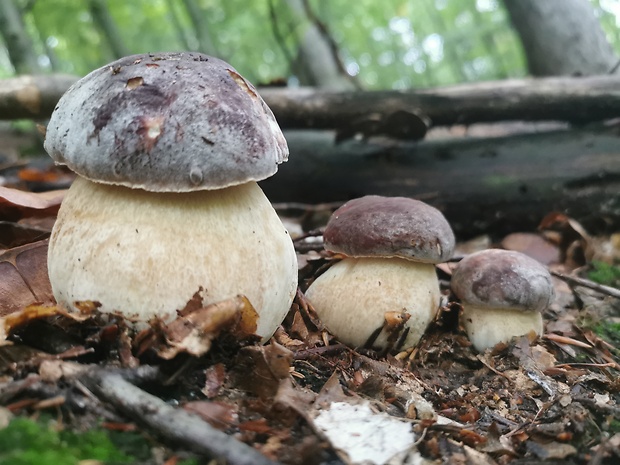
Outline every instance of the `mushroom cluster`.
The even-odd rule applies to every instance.
[[[414,347],[439,309],[440,291],[434,264],[449,259],[453,252],[455,240],[449,224],[438,210],[418,200],[401,197],[367,196],[349,201],[333,213],[324,232],[325,249],[346,257],[332,266],[309,286],[305,294],[324,324],[343,343],[356,347],[367,346],[384,350]],[[397,335],[390,332],[395,326],[398,330]],[[395,319],[401,324],[392,324]]]
[[[156,316],[169,321],[198,291],[206,304],[244,294],[259,313],[257,333],[265,340],[271,336],[288,311],[297,287],[297,260],[291,239],[257,182],[276,173],[278,165],[288,159],[288,147],[275,118],[254,87],[225,62],[199,53],[161,53],[129,56],[94,71],[74,84],[58,102],[47,129],[45,147],[57,164],[64,164],[78,174],[62,205],[50,239],[48,265],[53,292],[59,304],[75,309],[76,302],[87,300],[100,302],[102,312],[119,312],[143,322]]]
[[[507,342],[514,337],[526,335],[531,332],[541,336],[543,329],[543,321],[541,312],[548,307],[554,296],[554,292],[551,276],[547,268],[532,258],[519,252],[495,249],[490,249],[474,253],[462,259],[452,276],[451,287],[454,293],[461,301],[463,309],[462,322],[475,349],[481,352],[501,342]]]

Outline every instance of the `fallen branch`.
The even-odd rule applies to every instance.
[[[125,414],[147,426],[165,438],[187,447],[199,453],[231,465],[275,465],[275,463],[253,448],[214,428],[199,418],[182,410],[176,409],[154,396],[135,386],[132,382],[142,382],[158,379],[159,371],[156,367],[142,366],[135,370],[92,370],[80,380],[99,397],[109,402]]]
[[[484,233],[497,237],[510,232],[534,230],[545,215],[553,211],[561,212],[579,221],[592,234],[609,232],[620,226],[620,162],[617,130],[612,127],[601,126],[490,138],[464,138],[415,142],[374,139],[366,141],[350,141],[337,145],[333,143],[333,131],[285,131],[291,152],[288,162],[281,165],[276,175],[260,183],[271,202],[299,202],[309,204],[341,202],[367,194],[414,197],[436,206],[446,215],[457,235],[464,238]]]
[[[550,271],[553,275],[565,281],[570,284],[576,285],[588,288],[597,292],[601,294],[620,299],[620,289],[600,284],[587,279],[582,278],[568,275],[553,271]]]
[[[418,114],[430,118],[432,126],[440,126],[512,120],[535,121],[549,120],[582,123],[618,117],[620,113],[620,75],[581,77],[559,77],[532,79],[518,79],[494,81],[420,90],[331,92],[308,88],[260,88],[260,93],[271,108],[283,128],[303,128],[326,129],[343,128],[373,115],[373,121],[388,119],[397,114]],[[0,92],[0,119],[48,118],[57,101],[77,77],[62,75],[22,76],[3,80]]]
[[[54,75],[21,76],[2,80],[0,87],[0,119],[8,120],[21,119],[43,119],[50,116],[60,97],[77,78],[75,76],[58,74]]]

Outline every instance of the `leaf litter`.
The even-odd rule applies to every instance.
[[[147,329],[136,333],[130,323],[115,315],[99,315],[96,302],[82,302],[82,313],[72,315],[54,304],[45,272],[46,242],[33,238],[4,252],[0,265],[5,290],[0,293],[5,346],[0,347],[0,400],[10,413],[33,416],[42,410],[54,410],[73,429],[101,423],[115,429],[135,429],[135,422],[149,435],[155,434],[172,448],[188,448],[202,455],[223,457],[230,463],[275,463],[505,464],[546,463],[589,464],[616,463],[620,458],[620,387],[617,342],[593,330],[618,321],[619,300],[588,279],[586,272],[594,259],[614,264],[619,254],[613,238],[591,238],[577,223],[561,214],[552,214],[542,222],[539,233],[516,233],[501,241],[501,247],[519,250],[545,263],[555,275],[556,300],[545,313],[546,329],[542,338],[523,337],[480,354],[475,353],[458,322],[460,306],[449,293],[451,263],[437,267],[446,303],[417,348],[402,353],[378,354],[370,350],[345,347],[326,331],[301,291],[335,259],[321,248],[321,229],[316,227],[294,238],[300,258],[300,288],[287,319],[268,344],[262,347],[254,335],[256,313],[243,295],[205,307],[197,294],[170,324],[153,320]],[[462,255],[494,244],[487,237],[458,245]],[[31,215],[20,205],[19,216]]]

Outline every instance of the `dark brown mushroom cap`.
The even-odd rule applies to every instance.
[[[129,56],[97,69],[75,83],[60,100],[50,120],[46,135],[45,148],[57,163],[63,164],[87,179],[108,184],[117,184],[154,191],[170,191],[175,192],[222,188],[269,177],[277,171],[277,165],[288,158],[287,144],[273,115],[254,87],[225,62],[199,53],[159,53]]]
[[[420,201],[408,198],[400,197],[365,196],[348,202],[335,211],[331,217],[324,232],[325,249],[355,257],[369,257],[373,256],[390,257],[395,256],[427,263],[439,263],[450,258],[454,250],[455,240],[452,230],[444,216],[436,209]]]
[[[545,266],[528,256],[518,252],[496,249],[491,249],[474,253],[464,258],[453,273],[451,281],[451,287],[454,293],[463,303],[483,307],[516,309],[526,311],[542,311],[549,306],[554,296],[554,290],[550,273]]]

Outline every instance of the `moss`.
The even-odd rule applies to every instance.
[[[77,433],[69,431],[58,431],[43,422],[37,422],[24,418],[16,418],[4,429],[0,431],[0,464],[25,465],[39,465],[52,464],[65,465],[76,464],[81,460],[91,459],[107,463],[133,463],[133,458],[118,449],[104,430],[95,430],[83,433]]]
[[[82,433],[69,430],[60,430],[53,425],[57,424],[47,415],[36,421],[21,417],[13,419],[7,427],[0,430],[0,465],[76,465],[85,460],[91,460],[101,464],[115,465],[139,463],[148,463],[152,459],[151,452],[152,443],[138,432],[122,432],[97,429]],[[195,465],[199,463],[196,459],[190,458],[178,462],[179,465]]]
[[[588,273],[588,278],[591,280],[600,284],[617,287],[620,287],[620,266],[598,261],[592,261],[592,269]]]

